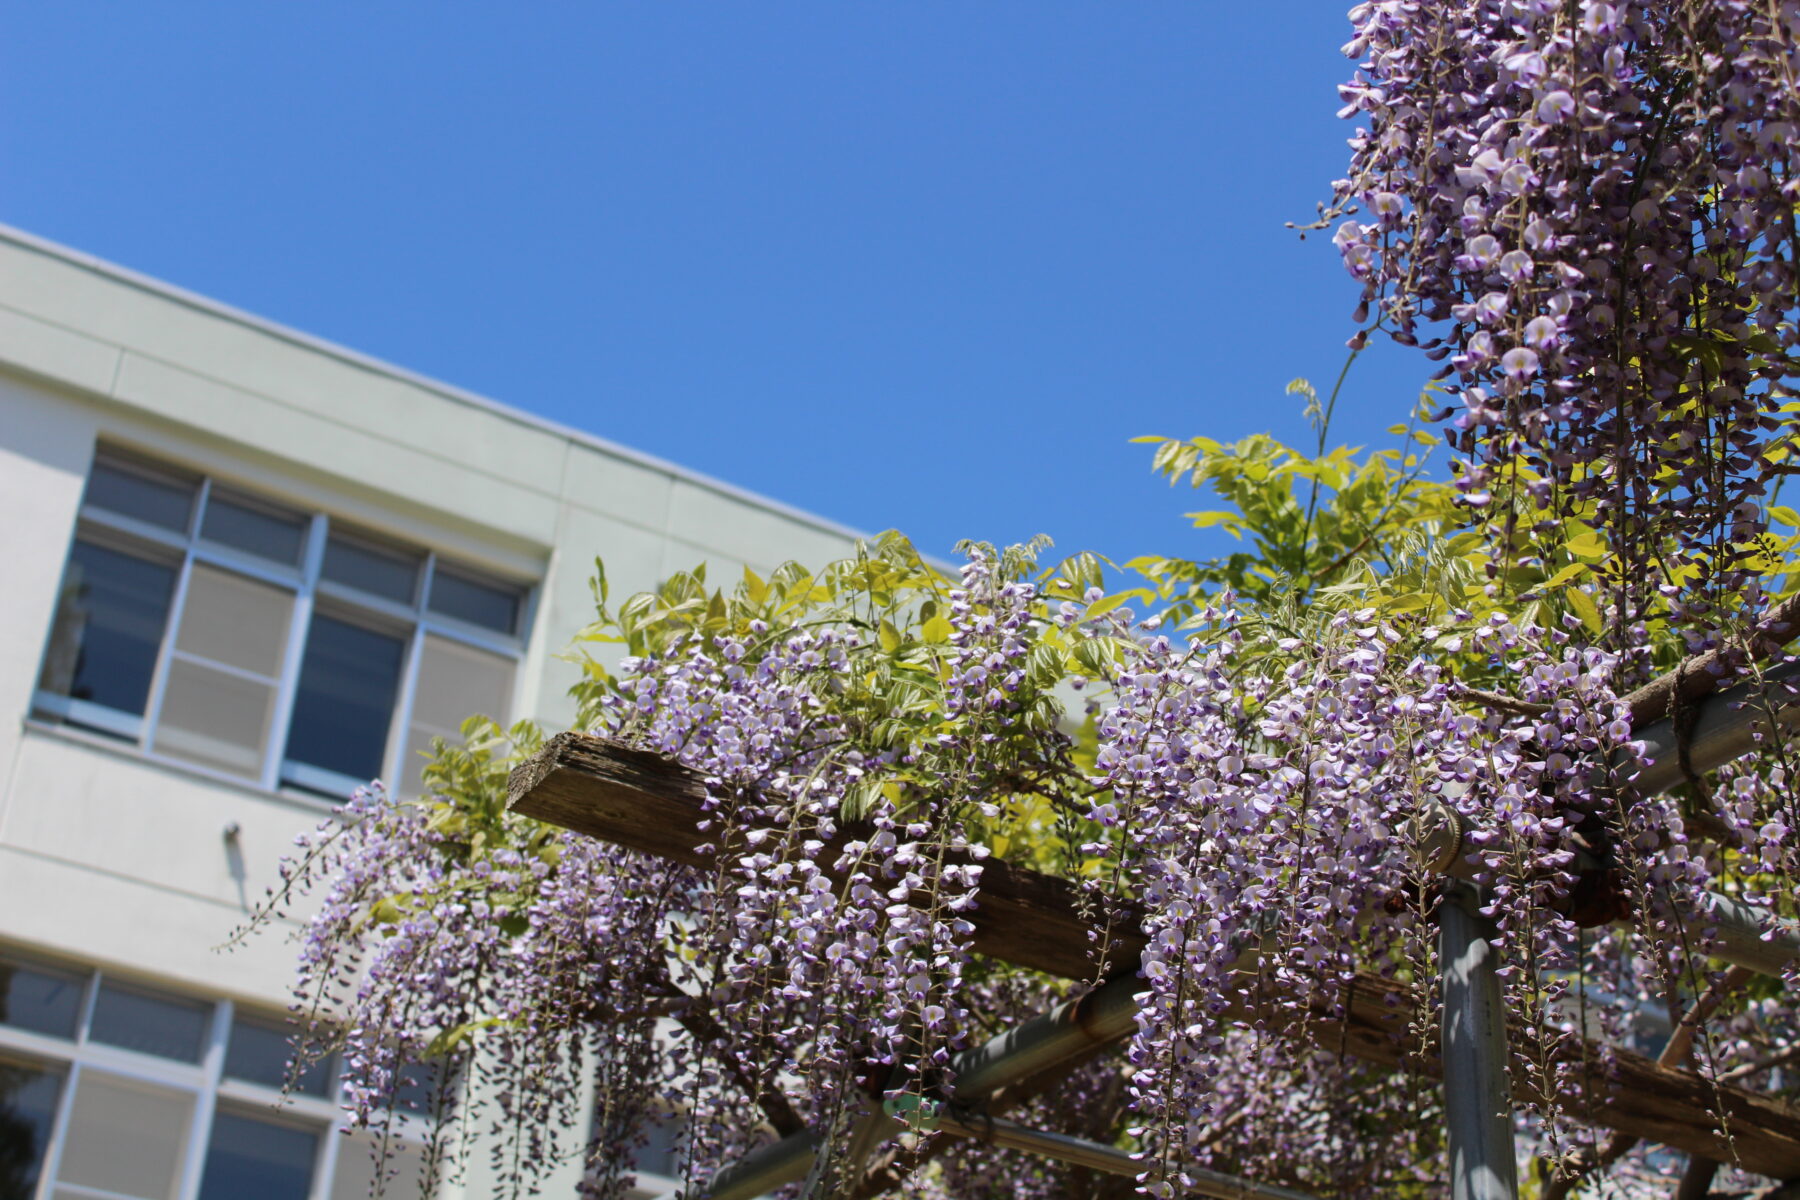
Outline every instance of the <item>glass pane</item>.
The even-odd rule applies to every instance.
[[[241,775],[257,776],[264,764],[275,699],[276,687],[182,659],[172,660],[158,724],[153,736],[152,748],[159,753]]]
[[[314,614],[307,642],[285,758],[355,779],[370,780],[382,774],[387,738],[405,647],[401,637],[370,630],[327,615]]]
[[[326,579],[410,606],[415,603],[417,578],[422,556],[366,539],[334,532],[328,541],[321,572]]]
[[[201,1059],[212,1008],[210,1003],[169,996],[102,981],[88,1035],[94,1040],[134,1051],[196,1063]]]
[[[57,1182],[148,1200],[175,1200],[179,1165],[192,1119],[193,1097],[189,1094],[144,1084],[85,1069],[78,1082]]]
[[[292,1027],[282,1019],[239,1015],[234,1020],[227,1051],[224,1071],[227,1076],[275,1089],[282,1089],[288,1081],[288,1063],[291,1052]],[[333,1074],[331,1060],[310,1063],[294,1083],[294,1090],[300,1093],[323,1097],[328,1094]]]
[[[514,663],[510,659],[433,635],[425,636],[413,714],[413,722],[449,736],[457,736],[464,721],[472,715],[484,715],[504,723],[510,698]]]
[[[34,1193],[61,1090],[64,1072],[59,1068],[0,1058],[0,1200],[28,1200]]]
[[[177,648],[213,661],[268,676],[279,674],[294,600],[292,592],[197,563],[190,574],[176,641]]]
[[[447,1085],[443,1082],[444,1068],[442,1061],[408,1063],[400,1068],[392,1099],[392,1106],[395,1110],[429,1116],[441,1109],[447,1111],[455,1105],[456,1081],[454,1076]]]
[[[374,1194],[374,1183],[378,1169],[376,1159],[379,1144],[366,1134],[348,1135],[338,1151],[336,1168],[329,1195],[331,1200],[366,1200]],[[409,1199],[421,1195],[424,1174],[422,1156],[419,1147],[391,1142],[379,1171],[388,1181],[383,1194],[389,1197]]]
[[[667,1114],[650,1121],[646,1130],[647,1140],[634,1156],[633,1165],[636,1171],[674,1178],[680,1176],[683,1133],[683,1123],[677,1115]]]
[[[288,564],[298,564],[308,524],[306,517],[254,500],[222,491],[215,487],[209,496],[200,534],[206,539],[275,561]]]
[[[215,1116],[202,1179],[200,1200],[305,1200],[309,1194],[320,1133],[220,1109]]]
[[[198,484],[196,480],[144,465],[101,458],[95,462],[83,503],[186,534]]]
[[[174,567],[79,539],[72,547],[40,686],[50,692],[140,716],[143,712],[165,627],[176,571]]]
[[[486,628],[509,634],[515,633],[522,589],[447,568],[441,563],[434,570],[428,607],[434,612]]]
[[[75,1037],[86,978],[79,974],[0,960],[0,1023],[48,1035],[70,1039]]]
[[[411,795],[418,791],[420,771],[433,734],[454,742],[460,739],[461,724],[472,715],[484,715],[504,724],[507,719],[514,668],[513,660],[429,634],[424,640],[407,744],[407,756],[401,767],[401,789]]]

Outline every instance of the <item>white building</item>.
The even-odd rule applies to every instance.
[[[348,1200],[366,1194],[370,1168],[362,1146],[326,1133],[334,1112],[324,1075],[278,1114],[291,943],[266,935],[227,955],[213,951],[270,885],[278,856],[358,780],[413,778],[417,748],[473,712],[566,725],[573,668],[554,657],[593,615],[587,579],[601,554],[617,595],[703,560],[728,579],[741,567],[841,557],[854,535],[836,525],[0,227],[0,505],[7,533],[0,608],[0,1200]],[[573,1172],[549,1194],[572,1194]]]

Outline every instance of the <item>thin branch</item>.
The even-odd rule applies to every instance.
[[[1800,1044],[1795,1044],[1773,1055],[1758,1061],[1738,1067],[1720,1076],[1720,1083],[1733,1083],[1800,1058]]]
[[[1743,966],[1733,966],[1698,998],[1681,1019],[1659,1057],[1659,1064],[1666,1066],[1683,1067],[1691,1065],[1695,1034],[1702,1024],[1709,1019],[1728,995],[1749,981],[1754,973]]]
[[[1462,685],[1459,689],[1459,695],[1489,708],[1515,715],[1530,718],[1540,717],[1552,711],[1552,706],[1527,701],[1499,693],[1491,692]]]
[[[778,1136],[784,1138],[803,1132],[808,1125],[783,1093],[776,1087],[761,1088],[744,1075],[738,1065],[727,1055],[720,1055],[720,1064],[747,1098],[753,1098]],[[673,1019],[702,1045],[712,1045],[724,1041],[724,1030],[710,1013],[697,1009],[690,1009],[676,1015]]]
[[[1633,728],[1640,728],[1669,714],[1673,706],[1685,705],[1703,698],[1734,676],[1734,666],[1745,659],[1754,660],[1769,657],[1800,634],[1800,593],[1779,602],[1760,622],[1742,647],[1722,647],[1693,658],[1624,697],[1631,710]]]

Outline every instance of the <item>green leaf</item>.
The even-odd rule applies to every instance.
[[[1541,585],[1546,588],[1558,588],[1568,583],[1578,576],[1591,573],[1592,569],[1590,564],[1582,562],[1576,562],[1563,567]]]
[[[439,1060],[453,1055],[479,1031],[494,1028],[506,1023],[503,1017],[487,1017],[457,1025],[441,1031],[428,1043],[423,1056],[427,1061]]]
[[[921,625],[920,632],[922,640],[929,644],[941,644],[947,642],[954,631],[954,625],[941,615],[932,617]]]
[[[405,920],[405,912],[394,897],[383,897],[375,902],[371,907],[369,915],[371,922],[380,925],[396,925]]]
[[[902,638],[899,632],[890,621],[884,618],[879,622],[878,633],[880,644],[884,652],[891,654],[899,650],[902,643]]]
[[[1103,679],[1110,676],[1115,658],[1111,638],[1088,638],[1076,642],[1073,653],[1077,662],[1090,676]]]
[[[444,804],[429,820],[427,826],[431,832],[447,837],[454,838],[466,832],[469,824],[468,816],[452,805]],[[443,754],[440,747],[438,754]]]
[[[1572,555],[1585,558],[1596,559],[1606,556],[1606,547],[1604,541],[1598,531],[1589,529],[1570,539],[1565,545],[1566,551]]]
[[[1600,611],[1592,598],[1581,588],[1569,588],[1563,594],[1573,612],[1591,633],[1598,635],[1603,631],[1603,620]]]
[[[1102,598],[1090,605],[1085,613],[1087,617],[1097,617],[1118,608],[1133,597],[1132,593],[1126,592]]]
[[[745,598],[755,605],[760,606],[765,602],[768,591],[768,585],[747,564],[744,569],[743,587]]]
[[[1047,643],[1040,643],[1032,647],[1028,655],[1026,677],[1033,686],[1043,688],[1051,687],[1064,673],[1064,662],[1062,654],[1057,646]]]

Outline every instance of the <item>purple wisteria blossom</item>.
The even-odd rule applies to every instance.
[[[1793,54],[1800,4],[1724,0],[1381,2],[1356,4],[1346,53],[1360,62],[1341,115],[1356,121],[1349,174],[1336,185],[1341,221],[1333,238],[1382,326],[1447,363],[1447,385],[1461,403],[1448,438],[1464,456],[1463,487],[1487,494],[1519,464],[1549,481],[1492,518],[1514,554],[1531,552],[1514,530],[1541,520],[1545,508],[1605,527],[1626,566],[1621,587],[1630,618],[1654,603],[1646,569],[1694,570],[1726,592],[1742,585],[1765,519],[1758,508],[1774,458],[1789,357],[1800,337],[1793,212],[1800,195],[1800,97]]]

